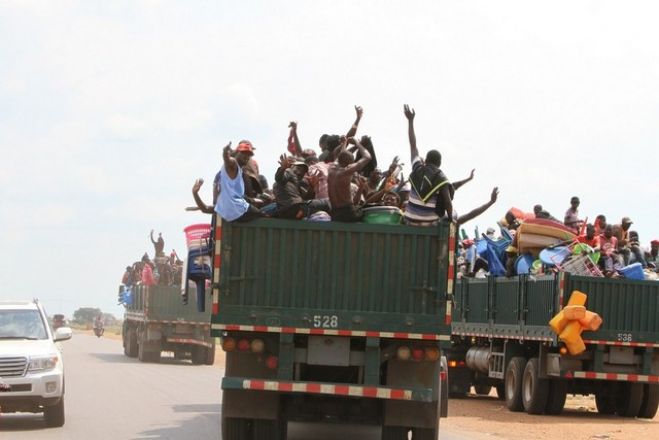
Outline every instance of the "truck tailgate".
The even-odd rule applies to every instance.
[[[445,322],[448,262],[449,224],[443,224],[436,228],[415,228],[402,226],[291,221],[268,219],[244,224],[224,223],[221,232],[221,260],[214,263],[222,265],[219,280],[218,314],[213,316],[214,329],[222,328],[220,324],[359,331],[408,332],[429,334],[450,333]]]

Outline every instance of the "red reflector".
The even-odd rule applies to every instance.
[[[278,357],[272,355],[267,357],[265,362],[268,369],[276,369],[278,366]]]

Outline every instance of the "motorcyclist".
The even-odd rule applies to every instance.
[[[97,336],[99,336],[99,334],[103,334],[104,330],[103,318],[102,315],[97,315],[94,321],[94,331]]]

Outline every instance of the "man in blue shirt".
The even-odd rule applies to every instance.
[[[220,192],[215,207],[215,211],[225,220],[230,222],[235,221],[242,222],[246,222],[263,216],[263,213],[256,207],[248,202],[245,198],[245,187],[243,179],[243,172],[242,168],[247,165],[254,154],[252,144],[248,141],[241,141],[236,149],[235,157],[232,157],[231,142],[223,148],[223,166],[219,173],[219,180]]]

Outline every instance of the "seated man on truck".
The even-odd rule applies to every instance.
[[[347,139],[343,136],[340,141],[341,151],[338,156],[338,165],[329,170],[328,179],[328,190],[331,207],[331,216],[333,221],[350,222],[356,222],[360,221],[362,216],[361,210],[355,207],[351,191],[351,184],[353,175],[363,169],[371,161],[371,156],[367,149],[361,145],[359,141],[354,138]],[[361,158],[355,162],[352,154],[346,148],[348,143],[354,144],[357,148],[361,155]]]
[[[441,163],[441,154],[436,150],[431,150],[427,153],[425,161],[420,158],[416,143],[413,122],[415,115],[415,111],[405,104],[404,112],[408,122],[408,131],[413,171],[410,176],[411,189],[408,204],[405,211],[405,223],[409,225],[422,226],[432,226],[437,224],[442,216],[453,219],[453,212],[452,197],[454,190],[449,180],[440,169]]]
[[[231,154],[231,142],[224,147],[223,152],[223,165],[219,174],[220,192],[215,207],[215,211],[225,220],[230,222],[232,221],[245,222],[258,218],[263,217],[261,210],[248,202],[245,198],[245,184],[243,178],[243,169],[249,162],[254,153],[251,143],[247,141],[241,141],[236,150],[235,159]]]
[[[312,199],[313,190],[305,179],[305,175],[309,167],[303,162],[294,159],[283,154],[280,158],[280,166],[276,172],[274,190],[277,207],[274,217],[289,219],[301,219],[309,216],[318,211],[326,211],[330,209],[327,201]]]

